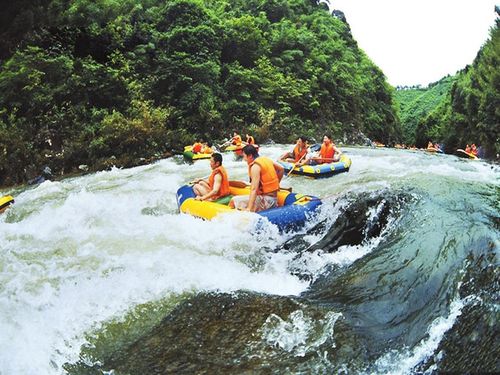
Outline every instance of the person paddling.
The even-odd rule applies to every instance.
[[[279,185],[284,173],[284,169],[281,165],[267,157],[260,156],[253,145],[248,145],[243,148],[243,157],[248,165],[248,172],[251,184],[251,190],[250,195],[236,196],[231,199],[229,206],[235,208],[254,212],[266,210],[272,208],[277,207],[277,194],[280,188]]]
[[[335,162],[340,160],[340,156],[342,153],[335,145],[331,139],[331,137],[329,134],[325,134],[323,139],[323,143],[319,152],[319,156],[309,158],[305,160],[304,164],[315,165],[325,163],[330,163]]]
[[[300,136],[297,140],[294,149],[290,152],[288,152],[282,155],[279,160],[287,162],[294,163],[301,166],[300,162],[303,158],[304,159],[308,151],[308,147],[306,138],[302,136]]]
[[[201,179],[194,180],[193,190],[196,195],[195,200],[217,200],[230,194],[228,173],[222,165],[222,155],[219,153],[213,153],[210,159],[210,166],[212,171],[208,179],[209,180]]]
[[[246,145],[250,144],[251,145],[255,145],[255,141],[254,137],[247,133],[246,134],[246,141],[242,143],[245,143]]]
[[[220,145],[221,148],[223,148],[229,145],[240,146],[242,143],[242,139],[238,132],[234,131],[233,134],[232,138]]]
[[[202,148],[200,152],[200,153],[205,154],[212,154],[214,152],[212,148],[212,143],[210,142],[206,142],[202,144]]]

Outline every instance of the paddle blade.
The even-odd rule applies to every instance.
[[[232,187],[241,188],[245,188],[250,185],[243,181],[230,180],[229,183],[229,185]]]

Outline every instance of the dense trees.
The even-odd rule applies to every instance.
[[[70,171],[82,163],[101,167],[112,157],[118,165],[132,165],[135,158],[146,157],[186,144],[196,137],[221,138],[233,130],[252,130],[263,140],[291,141],[299,134],[318,137],[327,131],[339,136],[356,129],[371,137],[385,141],[398,138],[401,134],[398,120],[393,109],[392,92],[383,74],[356,45],[345,22],[329,14],[323,3],[307,0],[98,0],[40,0],[32,2],[12,2],[2,13],[0,53],[0,183],[20,182],[29,178],[30,171],[48,163],[57,171]]]
[[[490,38],[480,50],[473,63],[453,77],[446,78],[426,89],[399,90],[397,94],[405,136],[407,142],[415,135],[416,144],[423,147],[429,140],[444,142],[447,151],[452,152],[458,148],[464,148],[466,144],[474,144],[483,146],[485,157],[495,158],[500,152],[500,72],[498,68],[500,61],[500,19],[492,29]]]
[[[438,107],[443,105],[448,99],[451,86],[457,78],[448,76],[439,81],[431,84],[426,88],[417,87],[403,88],[399,88],[395,93],[395,101],[398,107],[398,112],[401,122],[403,130],[403,135],[402,142],[408,145],[413,145],[416,143],[420,148],[426,146],[429,140],[438,140],[438,138],[433,137],[420,127],[417,135],[417,127],[420,121],[427,117],[430,113],[435,111]]]

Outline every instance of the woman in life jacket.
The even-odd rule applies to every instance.
[[[294,149],[290,152],[288,152],[282,155],[279,160],[292,163],[297,163],[304,158],[308,151],[307,139],[305,137],[301,136],[297,139]]]
[[[242,143],[245,143],[246,145],[251,144],[251,145],[255,145],[255,141],[254,137],[247,133],[246,134],[246,141]]]
[[[335,145],[332,140],[330,134],[323,135],[324,136],[322,145],[318,155],[314,157],[308,158],[303,164],[315,165],[319,164],[336,162],[340,160],[340,156],[342,153]]]
[[[197,179],[193,181],[193,190],[196,195],[195,200],[209,200],[211,201],[219,199],[230,194],[228,173],[222,165],[222,155],[219,153],[213,153],[210,159],[211,174],[207,180],[203,179]]]

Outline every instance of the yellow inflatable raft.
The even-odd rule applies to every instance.
[[[0,198],[0,213],[4,212],[10,205],[14,203],[14,199],[12,196],[8,195],[7,195]]]
[[[314,196],[298,194],[293,193],[289,190],[281,189],[278,193],[278,207],[258,212],[256,213],[265,218],[282,230],[303,225],[308,219],[311,214],[314,213],[321,204],[321,200]],[[177,201],[180,212],[209,220],[220,214],[235,212],[236,210],[228,206],[231,196],[250,194],[250,187],[241,181],[230,181],[230,196],[214,202],[210,201],[201,201],[195,200],[195,194],[191,185],[185,185],[178,189],[177,194]]]
[[[193,153],[192,150],[193,146],[185,146],[184,149],[183,155],[186,159],[194,161],[194,160],[209,159],[211,158],[212,154],[213,153]]]

